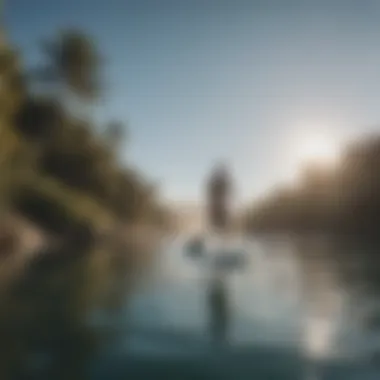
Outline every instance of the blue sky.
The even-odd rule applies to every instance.
[[[201,185],[215,160],[222,158],[229,160],[238,184],[238,197],[243,200],[250,199],[288,177],[299,164],[291,153],[296,149],[297,135],[322,134],[341,144],[348,138],[377,128],[380,118],[380,2],[376,0],[309,1],[283,0],[262,1],[248,0],[76,0],[8,0],[5,17],[9,38],[20,48],[27,64],[36,59],[38,41],[53,34],[60,27],[79,26],[94,36],[106,58],[107,99],[96,114],[102,120],[119,118],[130,125],[131,138],[124,150],[125,160],[133,160],[153,179],[162,181],[162,191],[167,198],[178,200],[198,200],[202,193]]]

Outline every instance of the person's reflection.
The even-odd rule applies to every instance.
[[[228,336],[228,331],[230,316],[228,297],[227,288],[224,280],[222,276],[215,276],[210,282],[208,294],[208,306],[210,319],[209,324],[209,330],[211,338],[215,343],[226,343]]]

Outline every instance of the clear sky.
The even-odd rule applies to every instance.
[[[95,36],[107,60],[107,100],[98,112],[100,119],[118,118],[129,122],[132,140],[125,148],[125,159],[132,159],[153,179],[162,180],[162,190],[166,197],[177,200],[196,200],[200,194],[200,186],[215,160],[221,157],[229,160],[237,180],[240,199],[248,199],[268,189],[272,184],[287,178],[299,164],[293,154],[298,136],[322,133],[338,143],[365,130],[376,129],[380,119],[380,0],[303,0],[228,0],[6,0],[6,24],[10,39],[21,48],[26,62],[35,61],[38,41],[53,34],[59,27],[78,26]]]

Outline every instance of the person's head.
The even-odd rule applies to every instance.
[[[228,166],[226,162],[227,161],[221,160],[215,165],[213,172],[215,177],[223,177],[223,178],[227,177],[228,173]]]
[[[219,161],[213,168],[210,177],[210,183],[211,185],[222,184],[226,185],[230,183],[230,175],[228,166],[226,162],[224,161]]]

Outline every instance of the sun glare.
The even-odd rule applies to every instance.
[[[335,167],[338,162],[340,154],[339,146],[335,137],[329,131],[323,130],[317,130],[313,131],[299,131],[290,135],[287,144],[288,170],[284,177],[288,183],[293,183],[298,181],[300,172],[305,165],[314,164],[328,169]]]
[[[336,145],[334,141],[326,136],[320,135],[311,135],[301,138],[296,144],[297,160],[302,163],[303,162],[313,162],[323,164],[333,164],[337,158],[338,154],[338,150]]]

